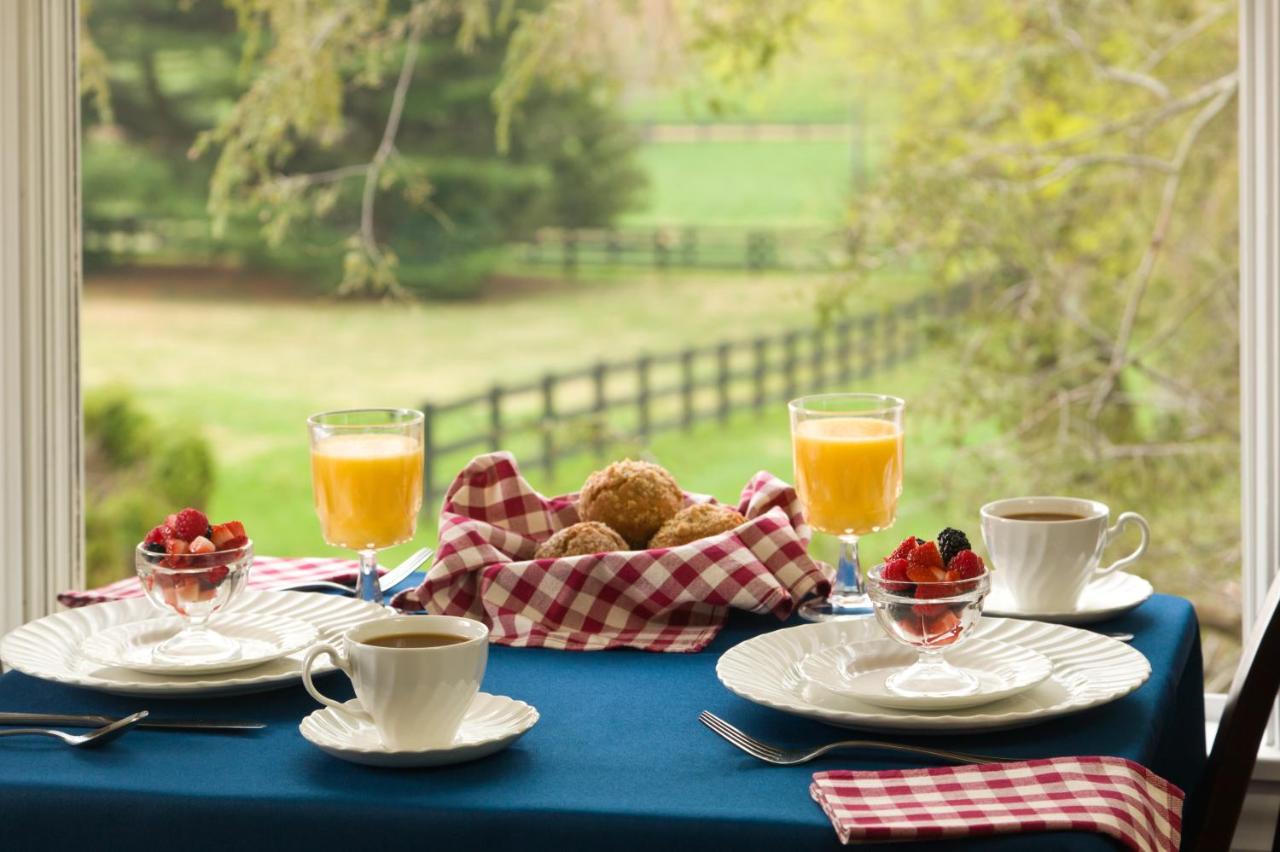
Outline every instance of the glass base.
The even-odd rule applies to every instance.
[[[909,667],[893,674],[885,680],[885,687],[894,694],[910,697],[944,697],[972,695],[980,689],[980,683],[974,676],[937,658],[933,660],[921,660]]]
[[[239,643],[206,627],[188,627],[156,647],[152,653],[152,657],[155,662],[175,664],[206,664],[235,660],[242,654]]]
[[[872,615],[872,608],[868,596],[864,594],[855,594],[843,595],[833,594],[824,600],[812,600],[801,605],[798,612],[802,618],[809,621],[820,622],[866,617]]]

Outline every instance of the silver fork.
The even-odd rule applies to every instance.
[[[78,735],[55,729],[33,728],[15,728],[0,730],[0,736],[29,735],[40,735],[54,737],[73,747],[80,748],[93,748],[106,744],[122,735],[133,726],[148,716],[148,711],[144,710],[117,720],[86,734]]]
[[[811,749],[783,749],[752,737],[714,714],[704,710],[699,715],[699,721],[730,743],[750,755],[770,764],[786,766],[806,763],[835,749],[848,748],[877,749],[942,759],[957,763],[973,764],[1015,762],[1022,759],[967,753],[927,747],[871,740],[846,740],[832,743]]]

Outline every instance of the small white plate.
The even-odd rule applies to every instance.
[[[985,615],[1029,619],[1064,624],[1087,624],[1106,620],[1133,609],[1145,602],[1153,593],[1153,586],[1146,580],[1134,574],[1118,571],[1087,584],[1075,609],[1043,612],[1034,612],[1019,608],[999,579],[999,572],[993,572],[992,588],[982,608]]]
[[[414,751],[395,751],[383,745],[372,723],[362,718],[328,707],[316,710],[302,720],[298,728],[305,739],[332,756],[355,763],[386,768],[417,768],[445,766],[475,760],[503,750],[518,739],[539,720],[537,709],[525,703],[508,697],[479,692],[468,710],[451,747]],[[352,699],[343,706],[360,708],[358,700]]]
[[[182,629],[183,621],[177,617],[158,618],[118,625],[90,634],[81,645],[81,653],[88,659],[106,666],[115,666],[152,674],[193,675],[236,671],[260,665],[307,648],[319,639],[318,630],[311,623],[279,615],[248,612],[219,613],[208,625],[211,629],[238,644],[238,655],[231,659],[205,662],[167,658],[155,654],[156,649]]]
[[[914,663],[918,657],[914,650],[891,639],[881,638],[830,647],[806,656],[800,663],[801,674],[817,687],[837,699],[848,698],[883,707],[906,710],[945,710],[979,706],[1018,694],[1035,686],[1049,677],[1054,667],[1050,660],[1038,652],[1012,644],[993,640],[974,638],[943,654],[948,663],[969,673],[978,680],[979,688],[975,693],[957,696],[908,696],[892,693],[884,683],[890,675]]]

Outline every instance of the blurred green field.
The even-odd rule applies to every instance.
[[[537,285],[531,281],[477,303],[387,305],[273,297],[267,284],[228,274],[165,282],[163,270],[90,280],[84,300],[84,385],[88,388],[121,383],[133,389],[158,421],[197,423],[211,441],[217,460],[217,477],[210,510],[215,519],[244,519],[263,554],[292,555],[327,553],[312,513],[305,417],[318,410],[359,406],[417,406],[427,399],[441,401],[486,389],[494,380],[519,381],[602,358],[623,358],[647,351],[661,352],[689,343],[799,327],[815,322],[814,298],[826,282],[819,276],[672,275],[638,276]],[[731,500],[752,473],[764,467],[789,476],[787,425],[781,405],[765,415],[735,415],[726,428],[706,422],[689,433],[660,433],[649,447],[618,445],[610,455],[646,453],[668,465],[691,488]],[[527,471],[535,486],[554,492],[575,489],[597,462],[586,454],[561,464],[550,480],[539,470]],[[929,373],[905,368],[901,375],[872,377],[867,387],[905,391]],[[903,512],[921,513],[925,527],[936,525],[931,511],[908,501]],[[928,457],[928,447],[912,434],[912,457]],[[418,538],[430,541],[435,531],[427,524]]]

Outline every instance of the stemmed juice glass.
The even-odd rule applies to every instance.
[[[798,493],[809,524],[817,530],[840,537],[840,555],[835,582],[827,600],[809,601],[800,610],[802,617],[818,622],[868,613],[869,604],[860,576],[857,545],[859,536],[887,529],[895,521],[897,502],[902,490],[903,462],[903,417],[905,402],[900,398],[876,394],[835,393],[802,397],[789,403],[795,476]]]
[[[423,493],[423,413],[407,409],[356,409],[315,414],[308,419],[314,500],[324,539],[328,545],[356,550],[361,558],[356,597],[381,603],[383,597],[376,573],[376,551],[405,542],[413,538]]]

